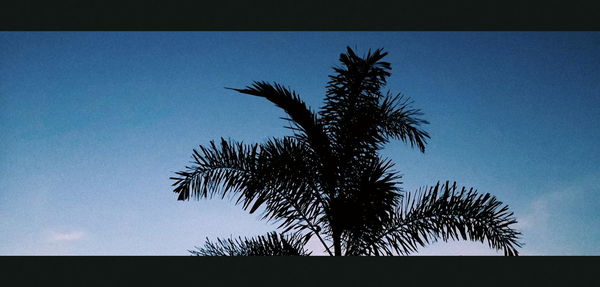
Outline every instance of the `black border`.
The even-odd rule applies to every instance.
[[[40,286],[50,283],[84,286],[94,283],[102,286],[159,285],[179,283],[201,286],[423,286],[518,286],[526,284],[534,286],[593,286],[600,266],[600,257],[543,256],[507,257],[435,257],[421,256],[399,257],[203,257],[173,257],[163,256],[125,257],[103,256],[19,257],[6,256],[0,258],[0,266],[3,282],[18,282],[19,286],[26,285]]]
[[[0,13],[0,27],[4,30],[144,30],[233,30],[237,31],[258,30],[337,30],[341,31],[372,30],[384,31],[397,30],[600,30],[600,2],[593,0],[549,0],[543,1],[519,0],[439,0],[435,1],[427,0],[231,0],[209,1],[168,1],[118,2],[114,4],[96,0],[81,1],[75,0],[50,1],[14,0],[1,6]]]

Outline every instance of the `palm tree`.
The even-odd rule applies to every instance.
[[[243,89],[227,89],[267,99],[285,112],[293,135],[271,139],[261,144],[246,144],[223,139],[193,151],[193,165],[171,177],[178,200],[185,200],[228,196],[251,213],[263,208],[262,218],[279,224],[279,231],[253,238],[207,240],[204,246],[190,252],[196,255],[308,255],[305,245],[311,237],[317,238],[329,255],[404,255],[416,252],[417,248],[438,240],[467,240],[485,242],[493,249],[502,250],[505,255],[518,255],[520,233],[511,227],[516,221],[507,206],[488,193],[480,194],[471,188],[460,187],[448,181],[419,189],[413,194],[404,192],[399,186],[401,177],[393,168],[394,164],[388,159],[382,158],[378,153],[391,139],[398,139],[424,152],[429,134],[421,127],[429,123],[421,118],[421,111],[411,107],[412,101],[398,94],[382,93],[391,69],[390,63],[381,60],[388,54],[380,49],[361,57],[348,47],[340,56],[341,67],[334,67],[334,74],[329,76],[325,101],[318,114],[309,109],[296,93],[276,83],[256,82]]]

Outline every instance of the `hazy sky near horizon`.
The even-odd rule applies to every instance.
[[[187,250],[209,238],[263,234],[276,228],[226,200],[177,201],[168,178],[189,164],[192,149],[221,137],[252,143],[288,134],[282,112],[264,99],[238,94],[223,87],[243,87],[255,80],[276,81],[298,92],[314,110],[321,106],[327,78],[347,45],[361,53],[383,46],[393,67],[388,89],[410,96],[432,124],[426,126],[432,137],[425,155],[396,140],[384,150],[404,177],[403,189],[409,192],[440,180],[451,180],[497,196],[515,212],[525,245],[520,252],[525,255],[600,255],[600,32],[0,32],[0,240],[0,255],[188,255]],[[436,243],[418,253],[429,255],[458,254],[499,254],[480,243]]]

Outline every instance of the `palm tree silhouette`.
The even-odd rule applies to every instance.
[[[488,193],[480,194],[471,188],[460,187],[448,181],[419,189],[416,193],[406,193],[399,186],[401,177],[393,168],[393,162],[381,157],[378,152],[390,139],[398,139],[424,152],[429,134],[421,128],[428,122],[420,118],[420,110],[412,108],[410,100],[398,94],[382,93],[391,69],[390,63],[381,60],[388,54],[379,49],[360,58],[350,47],[340,57],[341,66],[335,67],[328,83],[324,106],[316,113],[309,109],[296,93],[278,84],[256,82],[243,89],[230,89],[240,93],[265,98],[285,111],[293,135],[269,140],[260,144],[245,144],[223,139],[218,144],[213,141],[193,151],[193,164],[171,178],[179,200],[229,196],[251,213],[263,207],[263,219],[278,222],[280,231],[253,238],[206,240],[205,245],[189,252],[196,255],[310,255],[304,247],[311,237],[316,237],[329,255],[404,255],[416,252],[417,248],[438,240],[467,240],[485,242],[493,249],[502,250],[505,255],[518,255],[520,233],[511,227],[516,221],[507,206]]]

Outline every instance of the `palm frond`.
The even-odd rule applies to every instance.
[[[175,192],[179,194],[179,200],[186,200],[193,196],[197,199],[218,196],[222,198],[229,194],[237,196],[236,203],[241,204],[244,209],[252,213],[264,206],[263,218],[280,222],[280,227],[298,230],[310,229],[316,231],[321,213],[324,204],[319,186],[314,184],[315,180],[311,153],[305,146],[291,137],[286,137],[282,139],[273,139],[263,144],[246,145],[242,143],[236,143],[222,139],[219,147],[212,140],[208,147],[200,146],[200,151],[194,149],[193,156],[193,165],[188,167],[186,171],[177,172],[178,177],[172,177]]]
[[[388,137],[399,139],[413,146],[417,146],[421,152],[424,152],[427,141],[430,137],[428,133],[422,129],[422,125],[430,123],[418,117],[424,114],[418,109],[411,108],[412,102],[409,98],[404,97],[399,94],[392,96],[388,93],[383,99],[378,107],[379,111],[375,115],[379,117],[379,123],[380,133]]]
[[[509,256],[518,255],[517,247],[522,247],[518,240],[521,233],[512,228],[516,222],[512,212],[508,212],[508,207],[488,193],[479,195],[474,189],[458,188],[455,181],[451,186],[448,181],[443,185],[438,182],[435,186],[418,190],[416,196],[405,196],[401,202],[396,213],[396,217],[380,236],[381,240],[375,245],[384,253],[391,254],[395,251],[401,254],[408,254],[416,251],[419,246],[424,246],[439,239],[444,241],[453,240],[467,240],[485,242],[492,248],[498,250],[503,250],[504,254]]]
[[[227,88],[241,93],[265,98],[285,111],[289,115],[289,119],[295,125],[291,127],[293,130],[302,131],[310,141],[312,147],[318,147],[319,151],[326,151],[328,146],[329,140],[324,132],[323,126],[314,112],[312,112],[296,93],[276,83],[272,84],[265,82],[256,81],[251,85],[243,89]]]
[[[357,56],[351,48],[347,47],[347,52],[340,55],[340,61],[343,66],[333,68],[335,73],[329,76],[330,80],[327,86],[327,93],[325,99],[325,103],[320,113],[325,123],[332,126],[343,117],[346,109],[352,107],[355,102],[366,99],[371,99],[380,97],[380,88],[386,84],[388,75],[390,76],[391,65],[387,62],[379,61],[388,54],[383,52],[381,48],[372,53],[369,51],[368,55],[364,58]]]
[[[334,68],[335,74],[330,76],[325,103],[320,114],[326,126],[327,131],[338,145],[348,148],[348,143],[355,145],[355,150],[365,150],[380,149],[389,137],[399,139],[419,148],[423,152],[429,135],[420,127],[428,122],[418,117],[424,114],[419,110],[411,107],[412,102],[405,98],[398,95],[393,97],[389,93],[385,96],[381,94],[381,89],[387,82],[386,78],[390,75],[391,65],[380,60],[388,53],[383,53],[381,49],[377,50],[372,54],[370,52],[363,58],[357,56],[349,47],[347,53],[340,56],[340,60],[343,64],[344,68]]]
[[[317,115],[309,109],[296,93],[276,83],[272,84],[257,81],[243,89],[227,88],[241,93],[265,98],[282,109],[288,114],[291,126],[287,127],[295,131],[295,137],[299,140],[307,143],[307,147],[311,148],[314,152],[321,160],[314,163],[319,167],[320,183],[325,186],[325,191],[330,192],[335,180],[335,172],[336,166],[335,159],[331,153],[330,140],[325,131],[324,125]]]
[[[170,179],[176,181],[171,185],[175,187],[173,192],[178,193],[178,200],[187,200],[191,197],[200,198],[210,198],[219,193],[223,198],[228,191],[233,192],[237,192],[242,191],[245,186],[249,184],[248,178],[243,175],[250,174],[256,169],[259,153],[259,144],[246,145],[221,139],[220,147],[212,140],[208,147],[202,146],[193,150],[192,159],[193,166],[187,166],[185,171],[175,172],[180,177],[170,177]]]
[[[309,238],[298,234],[290,235],[279,234],[275,232],[271,232],[266,235],[259,236],[254,238],[244,238],[240,237],[235,239],[231,238],[227,239],[217,239],[217,241],[211,241],[207,238],[204,246],[189,251],[192,255],[201,256],[307,256],[311,253],[304,248]]]
[[[387,224],[394,218],[395,208],[402,197],[401,190],[399,186],[401,177],[398,173],[392,170],[393,166],[390,160],[383,160],[379,158],[374,158],[368,165],[363,167],[357,177],[356,188],[348,186],[345,196],[340,197],[343,201],[342,208],[337,217],[341,220],[344,232],[343,236],[345,243],[345,255],[364,255],[372,253],[374,251],[369,249],[370,243],[377,239],[376,235],[381,233],[383,227]]]

